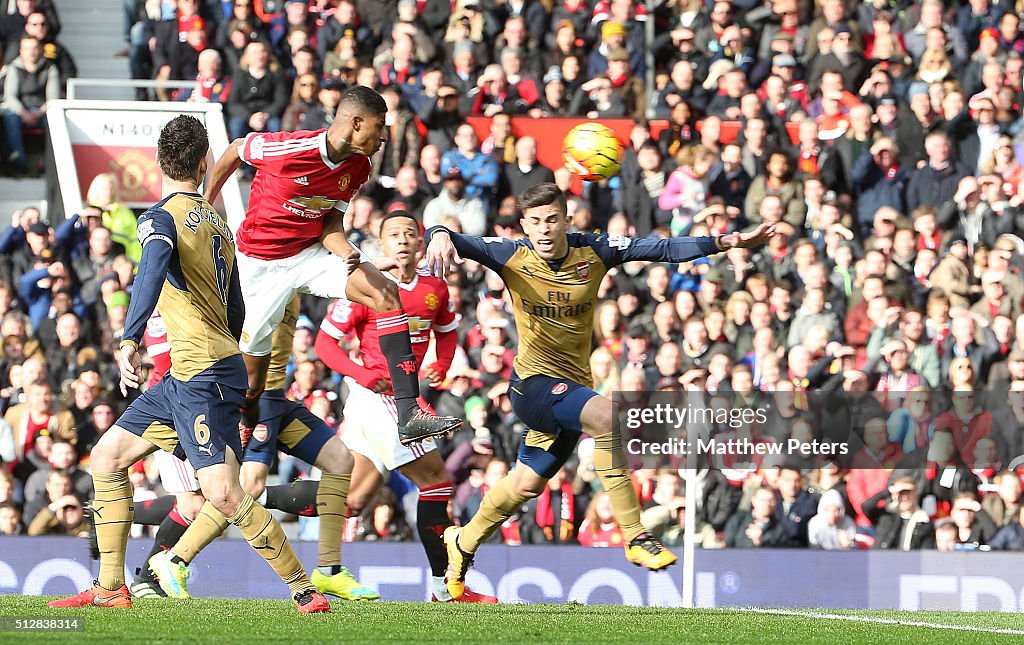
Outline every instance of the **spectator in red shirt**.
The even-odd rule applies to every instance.
[[[579,529],[578,540],[581,545],[591,547],[623,547],[624,539],[622,533],[615,519],[610,498],[607,492],[601,491],[594,496],[588,508],[584,519]]]
[[[936,429],[947,429],[951,431],[957,453],[961,461],[969,466],[973,466],[975,446],[979,440],[992,434],[992,413],[978,406],[976,394],[972,385],[964,384],[955,387],[952,399],[952,408],[936,418]]]
[[[231,91],[231,79],[223,73],[222,56],[216,49],[205,49],[198,56],[197,65],[198,73],[193,87],[182,90],[176,95],[176,100],[197,103],[206,103],[215,102],[225,106]]]

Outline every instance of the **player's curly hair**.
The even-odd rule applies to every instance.
[[[380,93],[373,89],[363,86],[353,86],[344,92],[337,108],[340,113],[343,109],[358,113],[369,114],[383,114],[388,112],[388,108],[386,103]]]
[[[555,183],[545,182],[529,188],[521,193],[517,200],[518,209],[523,214],[527,209],[541,206],[552,205],[557,206],[562,214],[567,214],[567,203],[566,198],[562,190]]]
[[[157,147],[157,155],[161,170],[168,178],[177,181],[182,181],[195,177],[202,159],[206,156],[209,149],[209,142],[207,132],[202,122],[193,116],[179,115],[167,123],[160,132]]]

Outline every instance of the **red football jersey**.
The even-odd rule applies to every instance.
[[[439,279],[428,275],[417,274],[409,284],[398,284],[401,302],[408,317],[412,348],[420,369],[429,344],[431,329],[441,333],[453,331],[458,325],[455,308],[449,301],[447,285]],[[338,341],[354,333],[359,340],[363,365],[380,377],[391,381],[387,363],[380,347],[378,331],[371,319],[372,312],[366,306],[339,298],[330,304],[327,314],[321,324],[321,329]],[[384,273],[389,279],[395,280],[391,273]]]
[[[171,367],[170,343],[167,338],[167,331],[158,310],[154,310],[154,312],[148,321],[142,341],[153,364],[153,368],[147,381],[147,388],[157,384]]]
[[[336,204],[342,211],[370,175],[370,159],[357,154],[335,165],[328,157],[326,130],[308,131],[248,134],[239,150],[239,158],[258,169],[251,186],[248,210],[236,236],[238,249],[248,257],[270,260],[292,257],[318,241],[322,231],[322,219]]]

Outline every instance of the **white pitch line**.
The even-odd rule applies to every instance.
[[[927,628],[945,630],[978,632],[998,634],[1024,635],[1024,630],[1005,628],[993,628],[973,626],[944,624],[919,621],[911,621],[863,616],[801,611],[781,609],[775,609],[748,607],[744,608],[724,608],[723,609],[749,613],[803,617],[830,620],[835,620]]]

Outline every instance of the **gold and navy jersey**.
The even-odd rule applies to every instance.
[[[238,342],[244,311],[236,268],[234,238],[224,219],[201,195],[190,193],[174,193],[146,211],[138,220],[137,233],[143,252],[133,289],[123,340],[138,343],[145,331],[146,323],[157,304],[165,325],[171,349],[172,374],[178,381],[231,379],[226,384],[236,387],[247,387],[243,372],[240,379],[236,369],[228,369],[222,361],[227,358],[240,355]]]
[[[459,256],[482,263],[501,275],[512,297],[519,347],[513,368],[521,380],[537,374],[569,379],[590,387],[593,381],[589,365],[595,308],[600,284],[608,270],[625,262],[636,261],[682,262],[719,252],[713,237],[655,240],[591,234],[568,233],[568,254],[558,261],[546,261],[537,254],[529,240],[512,240],[496,237],[480,238],[449,232]],[[444,227],[434,227],[426,232],[428,242],[432,234]]]
[[[275,330],[272,339],[272,347],[266,379],[265,391],[281,390],[285,389],[287,367],[291,358],[293,341],[300,308],[300,296],[296,294],[286,308],[284,317]]]

